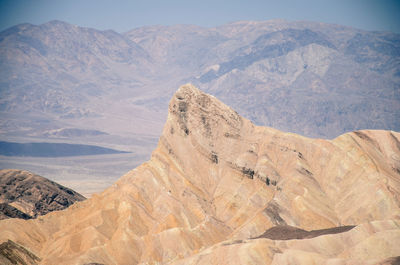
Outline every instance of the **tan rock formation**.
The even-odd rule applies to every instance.
[[[4,220],[0,222],[0,242],[11,240],[21,245],[42,259],[40,264],[83,264],[87,263],[120,264],[336,264],[373,264],[389,261],[400,254],[400,133],[386,131],[362,131],[345,134],[333,140],[311,139],[269,128],[256,126],[219,101],[190,85],[185,85],[178,90],[170,102],[168,119],[158,145],[150,160],[123,176],[113,186],[83,202],[77,203],[64,211],[51,213],[36,220]],[[274,240],[266,238],[255,238],[277,225],[287,225],[307,230],[315,230],[347,225],[356,225],[354,229],[341,233],[323,235],[311,238],[287,240]]]

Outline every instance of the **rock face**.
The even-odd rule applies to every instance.
[[[42,177],[34,174],[30,172],[21,170],[4,169],[0,171],[0,219],[13,218],[20,218],[25,219],[36,218],[37,216],[44,215],[50,212],[65,209],[74,203],[86,199],[81,195],[74,191]]]
[[[157,147],[148,161],[120,178],[113,186],[85,201],[76,203],[64,211],[54,212],[34,220],[4,220],[0,222],[0,242],[11,240],[27,248],[41,258],[40,264],[222,264],[374,264],[394,261],[400,252],[400,134],[392,131],[359,131],[345,134],[333,140],[312,139],[270,128],[256,126],[216,99],[191,85],[184,85],[176,92],[169,104],[169,114]]]

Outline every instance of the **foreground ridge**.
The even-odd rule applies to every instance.
[[[168,117],[158,144],[149,161],[124,175],[111,188],[83,202],[76,203],[67,210],[48,214],[35,220],[0,221],[0,243],[10,240],[25,247],[41,259],[40,264],[82,264],[89,263],[112,264],[287,264],[325,263],[333,259],[344,264],[374,264],[394,257],[400,253],[400,140],[400,133],[388,131],[361,131],[345,134],[333,140],[312,139],[266,127],[258,127],[215,98],[189,84],[181,86],[170,101]],[[355,226],[350,230],[335,234],[322,234],[312,238],[282,240],[260,236],[274,227],[290,227],[306,231],[326,229]]]

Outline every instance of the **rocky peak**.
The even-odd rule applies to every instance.
[[[214,97],[203,92],[191,84],[187,84],[180,87],[170,102],[169,107],[168,121],[166,125],[166,130],[167,128],[172,135],[178,128],[177,132],[184,137],[194,133],[197,138],[204,138],[209,140],[213,140],[220,136],[234,133],[238,133],[243,125],[244,119],[238,115],[238,113],[218,100]],[[246,123],[250,123],[247,119]]]

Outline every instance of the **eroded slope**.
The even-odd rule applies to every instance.
[[[185,85],[178,90],[170,102],[168,118],[158,145],[149,161],[129,172],[103,193],[83,202],[75,204],[66,211],[51,213],[36,220],[11,222],[7,220],[0,222],[0,241],[11,240],[27,247],[42,259],[41,264],[81,264],[94,262],[106,264],[170,263],[185,264],[286,264],[292,261],[302,264],[318,263],[338,258],[345,264],[355,260],[372,264],[397,255],[400,251],[399,165],[400,161],[399,133],[387,131],[363,131],[345,134],[331,141],[307,138],[269,128],[256,126],[213,97],[202,92],[190,85]],[[315,230],[354,225],[350,231],[298,240],[273,240],[264,238],[254,239],[276,225],[290,225],[305,230]]]

